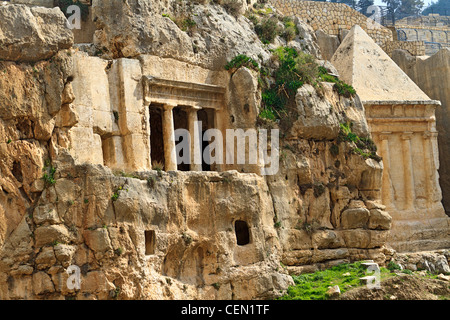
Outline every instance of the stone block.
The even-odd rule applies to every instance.
[[[53,247],[44,247],[41,252],[37,256],[35,261],[37,265],[38,269],[45,269],[52,266],[52,265],[56,263],[55,253],[54,255]]]
[[[382,210],[378,209],[371,209],[370,211],[370,215],[368,227],[370,229],[383,230],[387,230],[391,229],[392,221],[392,217],[386,212]]]
[[[76,106],[82,106],[87,109],[102,111],[110,111],[110,98],[108,77],[105,70],[108,64],[106,60],[96,57],[89,56],[85,53],[81,52],[77,52],[73,57],[74,71],[74,79],[72,83],[73,93],[75,97],[73,104]]]
[[[38,225],[46,223],[52,224],[56,224],[61,222],[61,221],[58,214],[56,210],[53,206],[52,204],[44,204],[46,205],[36,207],[33,213],[33,218],[34,222]]]
[[[344,230],[340,232],[340,233],[344,240],[347,248],[361,248],[365,249],[371,247],[371,235],[369,230],[357,229],[353,229],[355,230]]]
[[[102,143],[101,138],[98,134],[94,134],[92,128],[74,127],[69,132],[71,143],[71,148],[69,151],[75,159],[78,164],[86,163],[97,164],[103,164],[103,160]]]
[[[60,244],[54,247],[55,258],[66,267],[69,266],[73,256],[74,256],[77,247],[73,246],[64,244]]]
[[[314,248],[323,249],[329,248],[330,249],[336,248],[343,247],[345,244],[343,240],[338,233],[335,232],[331,230],[319,230],[321,231],[314,232],[311,238],[312,238],[312,244]]]
[[[107,229],[105,228],[98,228],[100,229],[92,230],[85,230],[83,234],[83,236],[86,242],[87,246],[95,252],[98,253],[104,253],[108,251],[112,250],[111,242],[109,238]]]
[[[57,242],[61,243],[66,242],[70,239],[70,235],[68,229],[63,225],[52,225],[48,226],[44,226],[38,227],[35,231],[35,243],[36,247],[41,247],[45,245],[56,244]]]
[[[131,134],[124,137],[123,140],[124,152],[126,157],[128,168],[139,171],[140,170],[148,170],[151,168],[150,163],[150,159],[149,142],[144,135],[140,134]]]
[[[342,212],[341,217],[341,227],[344,229],[349,229],[364,228],[367,224],[370,216],[370,212],[368,209],[364,208],[354,208],[352,209],[348,209]]]
[[[33,273],[32,281],[33,287],[33,291],[35,295],[39,295],[54,292],[55,290],[53,283],[49,275],[44,272],[38,272],[34,274]]]
[[[107,166],[111,168],[121,169],[125,169],[126,165],[125,157],[123,151],[122,136],[113,136],[108,138],[103,139],[102,143],[103,145],[103,151],[104,161]]]

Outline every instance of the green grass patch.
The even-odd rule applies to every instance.
[[[279,300],[327,300],[328,298],[326,293],[331,286],[338,285],[342,293],[354,288],[363,286],[359,279],[363,277],[374,273],[367,272],[360,262],[356,262],[349,264],[341,264],[326,270],[308,274],[304,274],[292,277],[294,281],[295,285],[288,288],[287,293],[285,296],[279,298]],[[393,276],[388,269],[382,267],[380,270],[380,275],[381,281],[389,277]]]

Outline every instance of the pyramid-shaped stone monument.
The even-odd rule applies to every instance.
[[[360,26],[355,25],[350,31],[336,51],[332,58],[331,62],[339,72],[341,80],[351,85],[357,90],[358,94],[362,101],[429,101],[431,100],[403,71],[373,40]]]
[[[354,87],[364,106],[367,120],[373,139],[378,147],[378,153],[382,156],[384,169],[382,180],[381,199],[393,219],[389,244],[398,251],[410,251],[429,250],[450,247],[450,218],[446,217],[441,201],[442,195],[438,180],[438,171],[439,166],[435,110],[441,102],[430,99],[358,25],[352,28],[335,53],[331,61],[338,71],[341,79]]]

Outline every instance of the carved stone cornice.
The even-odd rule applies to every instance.
[[[151,102],[172,105],[191,106],[197,108],[203,108],[222,109],[225,102],[225,94],[226,90],[224,87],[208,84],[203,84],[171,80],[163,79],[150,76],[143,76],[142,78],[144,89],[145,102],[150,104]]]

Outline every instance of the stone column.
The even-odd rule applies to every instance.
[[[188,110],[188,124],[190,136],[190,171],[202,171],[202,146],[201,133],[201,129],[198,124],[198,120],[197,113],[200,108],[193,107]]]
[[[427,202],[429,204],[441,200],[441,195],[438,176],[437,172],[439,165],[437,161],[439,161],[436,154],[437,152],[435,149],[435,144],[437,144],[437,138],[438,132],[426,131],[423,135],[424,167],[426,174]]]
[[[383,163],[382,186],[382,203],[388,207],[391,207],[393,203],[392,196],[390,176],[390,158],[389,143],[388,139],[392,132],[382,132],[379,136],[379,140],[381,141],[380,146],[380,152],[383,159]]]
[[[162,121],[163,131],[164,146],[165,166],[165,171],[177,171],[177,161],[175,143],[174,121],[173,116],[173,110],[174,106],[165,104],[163,107]]]
[[[412,167],[411,141],[412,132],[405,132],[401,135],[402,143],[403,158],[404,178],[404,210],[413,209],[414,205],[414,183]]]

